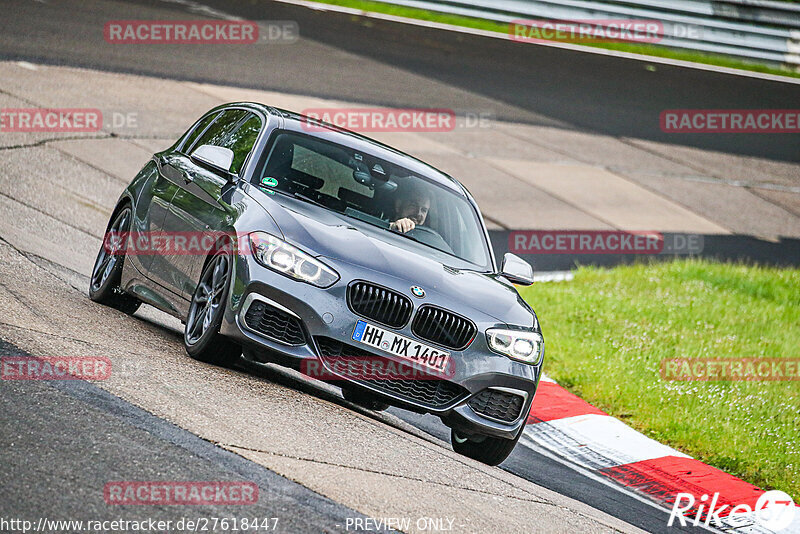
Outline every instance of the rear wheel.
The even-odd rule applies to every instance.
[[[125,259],[127,235],[130,229],[132,212],[130,205],[126,205],[116,213],[106,233],[91,274],[88,295],[94,301],[115,308],[127,314],[132,314],[138,309],[141,303],[138,299],[123,292],[120,287],[123,264]]]
[[[389,408],[389,404],[381,401],[369,394],[353,388],[347,387],[342,387],[342,394],[344,398],[350,402],[371,410],[378,411],[383,411]]]
[[[222,366],[230,366],[241,356],[241,347],[218,332],[223,318],[232,269],[232,261],[226,252],[220,251],[210,259],[204,269],[191,301],[189,312],[185,322],[184,345],[187,352],[192,358],[204,362]]]
[[[462,436],[456,431],[451,428],[451,443],[454,451],[458,453],[476,460],[488,465],[495,466],[501,463],[510,455],[520,438],[524,429],[524,425],[515,438],[510,439],[484,435]]]

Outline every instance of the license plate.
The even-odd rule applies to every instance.
[[[380,349],[393,355],[441,373],[447,371],[450,358],[449,352],[440,350],[360,320],[358,320],[351,339],[372,347]]]

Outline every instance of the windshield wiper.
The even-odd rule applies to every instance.
[[[315,205],[334,212],[337,213],[342,213],[338,211],[302,193],[298,192],[293,192],[293,197]]]
[[[283,191],[279,189],[273,189],[273,191],[285,196],[289,196],[320,207],[333,211],[330,207],[325,205],[314,199],[302,193],[298,192],[291,192]]]

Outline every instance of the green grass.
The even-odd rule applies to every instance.
[[[800,78],[800,72],[768,65],[739,60],[722,55],[674,49],[656,45],[629,43],[606,42],[602,43],[584,44],[583,46],[594,47],[674,59],[745,70]],[[368,0],[314,0],[321,3],[410,18],[508,34],[509,29],[508,25],[488,20],[441,13],[420,9],[394,5]],[[656,66],[647,66],[649,70],[655,70]],[[368,20],[364,24],[372,24]]]
[[[649,436],[763,488],[781,489],[800,501],[800,382],[682,382],[662,380],[659,371],[662,358],[730,358],[737,357],[800,358],[800,270],[757,267],[690,260],[619,267],[612,269],[580,268],[570,282],[536,284],[520,292],[539,314],[547,346],[545,372],[573,392]]]

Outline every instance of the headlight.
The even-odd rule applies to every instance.
[[[252,252],[257,261],[266,267],[292,278],[323,288],[333,285],[339,278],[339,274],[323,263],[297,248],[274,236],[263,232],[254,232],[249,235]]]
[[[489,347],[494,351],[514,359],[527,363],[536,365],[540,363],[542,357],[544,346],[544,342],[543,337],[539,333],[527,331],[493,328],[486,331],[487,338]]]

